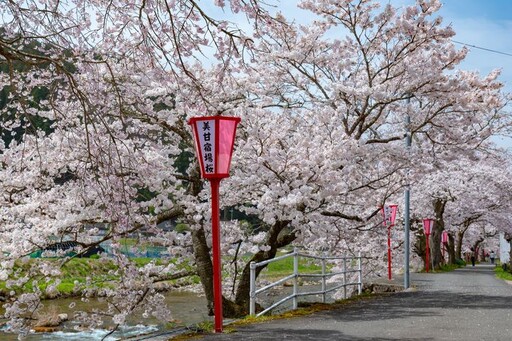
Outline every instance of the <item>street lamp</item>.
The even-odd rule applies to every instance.
[[[221,179],[229,177],[230,166],[234,143],[236,128],[241,119],[236,117],[212,116],[208,117],[195,117],[190,119],[188,123],[192,126],[195,144],[196,154],[199,161],[201,173],[201,177],[207,179],[211,183],[212,207],[211,215],[212,229],[212,247],[214,310],[214,325],[216,333],[221,333],[223,325],[222,298],[221,262],[220,251],[220,228],[219,205],[219,188]]]
[[[434,224],[434,219],[426,218],[423,221],[424,234],[426,235],[426,271],[428,274],[429,270],[429,251],[430,253],[429,246],[429,237]]]
[[[395,224],[396,214],[398,205],[395,204],[391,205],[386,205],[381,208],[381,212],[383,219],[383,223],[386,228],[387,226],[387,230],[388,258],[388,279],[390,280],[392,279],[391,264],[391,229]]]
[[[411,186],[409,176],[409,170],[408,168],[406,178],[406,183],[404,191],[404,258],[404,289],[408,289],[410,286],[410,268],[409,264],[410,258],[410,190]],[[411,142],[412,138],[411,123],[411,118],[408,112],[406,118],[406,130],[405,141],[408,154],[408,159],[410,159]],[[407,97],[407,105],[409,106],[411,97],[414,95],[408,94],[411,95]]]

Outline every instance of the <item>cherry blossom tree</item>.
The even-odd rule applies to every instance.
[[[57,241],[72,239],[81,246],[76,250],[79,254],[105,241],[111,241],[113,258],[118,265],[119,286],[102,292],[110,304],[103,315],[111,315],[115,324],[123,324],[128,313],[137,308],[168,321],[169,313],[162,304],[162,295],[155,290],[155,283],[177,273],[174,265],[136,267],[120,250],[120,240],[144,227],[163,245],[168,245],[175,256],[189,257],[175,233],[164,234],[155,225],[162,220],[180,216],[196,227],[207,206],[201,184],[194,168],[184,172],[175,167],[176,158],[191,149],[191,138],[185,123],[187,117],[196,114],[220,114],[237,100],[236,93],[225,89],[233,75],[230,65],[240,59],[247,42],[241,31],[227,21],[215,19],[194,1],[157,2],[95,1],[82,2],[40,1],[7,2],[0,10],[3,18],[0,52],[2,66],[1,83],[8,97],[2,109],[2,136],[6,137],[1,149],[2,165],[2,277],[10,287],[51,281],[59,277],[59,268],[34,269],[28,278],[14,272],[14,261]],[[11,319],[11,328],[22,330],[39,307],[39,291],[13,296],[6,308],[6,317]],[[232,11],[244,13],[254,25],[267,16],[264,8],[258,3],[233,0],[229,4]],[[34,105],[33,90],[47,89],[47,96]],[[33,123],[41,119],[52,126],[45,131]],[[85,321],[96,326],[100,321],[94,313]],[[108,228],[103,234],[95,227],[98,223]],[[215,55],[209,61],[201,55]],[[89,283],[82,289],[87,296]],[[195,228],[193,235],[197,235],[201,228]]]
[[[173,256],[194,262],[211,309],[213,302],[212,266],[210,256],[208,186],[204,186],[192,157],[192,140],[185,120],[195,115],[235,115],[242,118],[230,179],[223,181],[223,203],[258,218],[261,224],[259,232],[243,230],[243,224],[224,224],[223,251],[233,257],[233,284],[225,287],[224,312],[233,317],[248,312],[248,263],[238,256],[249,252],[251,262],[273,258],[279,250],[293,244],[338,253],[363,251],[369,258],[368,271],[383,268],[385,250],[379,206],[396,198],[407,181],[417,181],[433,157],[443,161],[439,171],[459,162],[455,156],[470,154],[506,125],[502,111],[505,101],[497,71],[485,76],[456,69],[469,51],[456,49],[450,40],[455,33],[436,16],[440,1],[424,1],[399,9],[373,1],[299,1],[299,5],[316,19],[308,25],[300,25],[280,12],[272,16],[263,2],[236,0],[214,2],[217,6],[246,17],[250,28],[244,32],[239,26],[209,14],[210,8],[192,0],[168,1],[28,1],[9,2],[0,11],[3,18],[0,42],[1,83],[9,94],[2,112],[2,136],[9,136],[1,147],[1,214],[2,277],[10,286],[59,279],[59,268],[34,268],[30,277],[18,276],[13,270],[15,261],[58,240],[74,239],[80,246],[78,252],[110,240],[121,280],[116,288],[103,291],[109,303],[106,313],[117,324],[124,324],[126,316],[137,308],[166,320],[170,317],[155,283],[180,273],[176,264],[137,267],[120,250],[120,240],[143,228],[152,233],[152,240],[168,247]],[[39,306],[39,291],[14,295],[6,310],[14,328],[22,328]],[[185,236],[159,230],[156,223],[176,217],[189,226],[191,232]],[[416,145],[408,152],[402,140],[409,129]],[[33,104],[34,89],[48,89],[46,97]],[[82,317],[93,326],[100,322],[94,314]],[[107,233],[100,234],[93,224],[107,226]],[[45,121],[48,129],[40,129],[35,119]],[[193,255],[188,251],[187,244],[193,245]]]
[[[510,180],[509,168],[506,154],[498,151],[490,153],[474,152],[471,158],[458,157],[457,162],[434,162],[433,171],[425,175],[415,186],[418,192],[413,206],[417,209],[416,214],[420,217],[430,217],[435,218],[435,224],[432,236],[432,254],[434,266],[438,267],[441,263],[441,251],[440,244],[442,231],[448,231],[449,237],[448,249],[450,262],[454,264],[456,259],[462,259],[463,252],[468,252],[471,248],[476,250],[481,243],[488,238],[495,236],[498,232],[508,232],[510,228],[510,222],[509,218],[510,204],[509,192]]]
[[[270,226],[266,248],[255,254],[252,260],[259,261],[274,257],[276,250],[290,241],[313,248],[323,246],[336,253],[358,248],[376,259],[383,259],[384,243],[368,243],[369,240],[383,241],[377,208],[387,199],[393,199],[403,184],[405,169],[409,168],[414,176],[419,177],[424,170],[421,163],[429,163],[433,155],[447,162],[457,154],[472,153],[475,148],[481,148],[493,133],[504,126],[501,110],[507,100],[500,92],[501,85],[496,79],[498,71],[483,78],[473,72],[456,71],[455,66],[466,56],[467,50],[457,51],[449,39],[455,33],[449,28],[443,27],[439,18],[429,19],[440,5],[437,1],[423,2],[399,12],[390,5],[379,11],[377,2],[361,1],[355,4],[349,1],[333,2],[304,1],[300,4],[320,17],[308,27],[287,24],[282,16],[268,25],[268,33],[258,31],[262,38],[254,48],[254,59],[257,65],[249,70],[254,104],[261,113],[254,117],[248,112],[241,112],[247,136],[239,145],[235,165],[235,179],[240,182],[231,185],[230,197],[249,204],[244,210],[261,217]],[[404,122],[407,115],[411,120],[410,129],[417,146],[408,156],[402,141],[405,131]],[[246,265],[236,301],[247,300],[248,265]],[[331,37],[338,30],[347,34],[339,39]],[[248,195],[247,199],[236,198],[235,192]]]

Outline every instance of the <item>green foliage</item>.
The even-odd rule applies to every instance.
[[[70,296],[75,290],[75,283],[85,283],[87,276],[94,276],[98,287],[104,287],[103,282],[114,279],[114,275],[107,276],[110,270],[117,269],[111,261],[99,260],[94,261],[83,258],[75,258],[70,260],[61,267],[61,274],[59,277],[60,282],[57,286],[59,295]],[[59,264],[63,260],[58,258],[52,258],[50,259],[33,259],[23,262],[17,262],[14,270],[21,274],[29,274],[31,268],[41,263],[50,263]],[[38,289],[44,292],[50,285],[55,283],[54,279],[46,278],[40,276],[31,278],[38,281]],[[20,287],[13,287],[8,289],[18,292],[30,292],[34,290],[32,279]],[[5,282],[0,282],[0,289],[7,290]]]
[[[139,242],[137,239],[133,238],[121,238],[120,240],[119,238],[119,243],[124,246],[127,247],[132,247],[138,244]]]
[[[81,258],[73,258],[60,267],[61,273],[58,278],[60,282],[57,286],[58,295],[63,296],[69,296],[75,294],[80,284],[85,284],[88,278],[92,279],[94,286],[98,289],[113,286],[112,282],[120,279],[119,269],[112,261],[107,259]],[[22,286],[7,288],[5,281],[0,281],[0,290],[2,291],[29,292],[33,292],[33,280],[37,280],[39,290],[44,291],[51,285],[55,283],[55,279],[39,276],[33,277]],[[31,274],[31,268],[36,268],[43,263],[52,263],[56,265],[60,264],[63,260],[62,258],[40,258],[17,262],[14,270],[21,276]],[[144,258],[134,258],[132,260],[138,268],[153,262],[158,265],[164,265],[165,261],[160,259]],[[198,276],[192,276],[187,280],[191,283],[199,283]],[[179,268],[190,269],[189,265],[185,264]],[[176,264],[179,260],[173,260]]]
[[[157,265],[162,265],[163,263],[164,262],[160,259],[146,258],[142,257],[144,258],[135,258],[131,260],[136,264],[137,267],[141,267],[145,266],[150,263],[153,262]]]
[[[185,146],[183,142],[181,142],[180,145],[181,153],[176,157],[175,158],[174,165],[179,173],[182,174],[187,174],[187,171],[190,165],[195,156],[190,152],[185,150]]]
[[[274,278],[283,277],[289,275],[293,273],[294,265],[294,257],[290,257],[285,259],[270,263],[267,267],[262,274],[263,277],[268,278]],[[307,274],[321,273],[322,268],[320,264],[309,259],[299,258],[299,265],[298,267],[299,273]]]
[[[459,268],[465,266],[465,261],[463,265],[459,264],[442,264],[440,267],[439,271],[444,272],[449,272]]]
[[[158,194],[157,192],[151,191],[146,187],[137,187],[137,194],[136,201],[139,202],[143,202],[148,201],[156,197]]]
[[[264,223],[259,217],[255,215],[251,215],[247,214],[240,210],[234,207],[229,206],[222,209],[221,214],[221,219],[226,221],[229,220],[237,220],[241,222],[245,231],[251,234],[255,234],[263,231],[267,231],[270,227]]]
[[[57,290],[62,294],[65,296],[69,296],[73,294],[74,293],[76,289],[75,284],[75,282],[71,282],[67,281],[66,282],[62,282],[57,286]]]
[[[197,324],[198,329],[204,332],[213,332],[214,328],[213,322],[211,321],[204,321]]]
[[[24,134],[35,134],[42,131],[46,134],[50,134],[53,130],[52,125],[55,122],[41,116],[17,112],[15,108],[6,109],[10,103],[20,103],[27,108],[33,108],[43,111],[48,109],[47,105],[42,105],[53,95],[49,92],[51,88],[58,92],[58,85],[63,85],[63,81],[58,79],[58,74],[65,72],[75,73],[77,69],[72,63],[64,60],[72,55],[71,51],[67,50],[62,51],[59,46],[61,62],[55,69],[55,74],[48,84],[31,88],[29,96],[20,97],[13,85],[3,84],[0,88],[0,110],[4,110],[0,114],[0,121],[5,122],[14,121],[19,119],[21,124],[11,132],[5,129],[0,131],[0,136],[8,147],[13,139],[19,142],[22,138]],[[0,73],[12,73],[21,79],[25,78],[28,72],[42,70],[49,70],[50,66],[50,62],[40,60],[37,62],[27,59],[0,60]],[[13,49],[36,56],[48,56],[52,54],[52,46],[47,43],[44,45],[36,40],[26,39],[21,39],[10,45]],[[4,31],[0,27],[0,35]]]
[[[187,224],[183,223],[178,223],[175,228],[175,231],[179,233],[184,233],[190,230]]]
[[[512,273],[511,273],[499,266],[496,266],[495,269],[496,277],[503,280],[512,281]]]
[[[466,262],[462,259],[456,259],[455,261],[456,265],[461,266],[466,266]]]

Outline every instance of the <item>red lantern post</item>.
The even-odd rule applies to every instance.
[[[448,240],[448,232],[444,230],[442,233],[442,243],[443,257],[443,261],[445,257],[445,250],[447,246]]]
[[[214,325],[216,333],[221,333],[223,325],[222,296],[222,288],[220,244],[219,189],[221,179],[229,177],[229,172],[234,143],[236,128],[241,118],[218,116],[212,116],[210,117],[197,117],[189,119],[189,123],[192,127],[195,143],[196,153],[200,166],[202,178],[209,180],[211,185],[212,205],[211,217],[212,225],[212,250],[214,305]]]
[[[395,225],[396,215],[398,205],[394,204],[392,205],[386,205],[381,208],[381,213],[384,221],[383,222],[384,226],[387,227],[387,231],[388,257],[388,279],[391,280],[392,278],[392,274],[391,267],[392,269],[391,256],[391,228]]]
[[[426,218],[424,219],[423,220],[423,224],[424,232],[426,236],[426,271],[428,274],[429,270],[429,265],[430,261],[429,252],[430,254],[429,245],[429,238],[434,224],[434,220],[432,219]]]

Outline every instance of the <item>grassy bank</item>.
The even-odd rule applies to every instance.
[[[56,285],[56,289],[47,293],[45,298],[66,297],[79,295],[87,282],[88,289],[99,290],[110,287],[120,279],[119,269],[112,260],[103,258],[73,258],[60,267],[59,283]],[[55,285],[55,279],[47,279],[43,276],[34,274],[33,269],[42,269],[47,263],[53,267],[57,266],[63,262],[63,258],[31,258],[18,261],[14,269],[18,278],[27,277],[25,285],[6,288],[6,281],[0,281],[0,295],[5,296],[13,290],[17,293],[34,291],[33,284],[36,279],[39,290],[45,293],[48,287]],[[291,257],[269,264],[261,274],[262,279],[273,280],[282,278],[293,273],[294,259]],[[322,269],[320,262],[309,259],[299,258],[299,273],[321,273]],[[174,287],[200,283],[198,276],[190,276],[181,279],[162,281],[162,287]],[[161,259],[145,258],[133,258],[131,259],[139,268],[153,261],[158,265],[165,265]],[[182,265],[173,272],[189,271],[193,270],[192,266]]]
[[[509,272],[504,270],[501,266],[496,266],[495,271],[497,279],[498,278],[503,280],[512,281],[512,273]]]
[[[268,280],[273,280],[282,278],[289,275],[293,273],[294,265],[294,257],[290,257],[285,259],[270,263],[261,273],[261,277]],[[322,272],[322,268],[318,261],[314,261],[310,259],[307,259],[300,257],[298,267],[299,273],[317,274]],[[329,265],[326,271],[329,271],[330,267]]]
[[[81,294],[81,288],[88,284],[88,288],[92,287],[97,290],[112,287],[116,281],[120,278],[117,265],[112,261],[107,259],[83,258],[73,258],[60,267],[59,283],[56,286],[56,290],[47,293],[45,298],[68,297]],[[55,285],[55,279],[47,279],[40,275],[31,275],[31,269],[43,267],[45,264],[58,265],[64,260],[57,258],[39,258],[20,261],[16,263],[15,270],[19,277],[25,277],[28,279],[24,285],[7,288],[5,281],[0,281],[0,292],[5,296],[9,292],[14,290],[17,293],[34,291],[34,279],[38,282],[38,287],[42,292],[46,292],[48,287]],[[198,283],[198,276],[191,276],[183,279],[164,281],[164,285],[173,286],[179,286]],[[162,260],[156,260],[148,258],[137,258],[133,260],[137,267],[141,267],[153,261],[158,264],[162,264]],[[183,266],[181,270],[190,270],[190,267]]]

